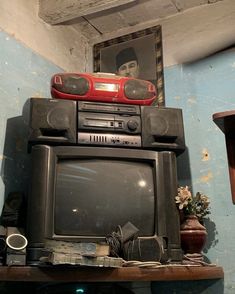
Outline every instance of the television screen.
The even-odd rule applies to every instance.
[[[58,161],[57,167],[55,201],[55,235],[67,235],[102,236],[106,236],[117,229],[118,225],[122,226],[129,221],[138,228],[141,236],[152,236],[154,233],[154,213],[155,209],[154,204],[154,185],[153,174],[154,170],[152,164],[148,162],[139,162],[124,160],[110,160],[104,159],[62,159]]]

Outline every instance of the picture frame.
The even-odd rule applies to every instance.
[[[154,83],[156,87],[157,95],[156,99],[153,105],[158,106],[165,106],[164,83],[163,60],[162,35],[161,25],[159,25],[148,28],[128,34],[98,43],[93,45],[93,72],[99,72],[112,73],[117,74],[117,62],[116,57],[121,50],[132,47],[135,51],[139,65],[139,79],[148,80]]]

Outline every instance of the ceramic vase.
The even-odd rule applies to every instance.
[[[205,244],[207,236],[206,228],[200,223],[197,216],[193,215],[188,215],[185,219],[180,228],[181,244],[182,249],[185,255],[186,254],[196,254],[201,255],[202,250]]]

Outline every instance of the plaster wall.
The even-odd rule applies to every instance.
[[[224,135],[212,121],[212,114],[221,111],[234,109],[234,90],[235,52],[231,51],[225,51],[193,63],[165,67],[165,79],[166,105],[170,107],[178,107],[183,109],[186,141],[188,150],[178,158],[178,171],[180,183],[191,185],[194,192],[201,191],[208,195],[211,199],[212,214],[207,224],[209,236],[205,251],[205,255],[211,262],[223,266],[225,273],[225,294],[234,294],[235,280],[235,269],[233,260],[235,244],[233,225],[235,210],[232,204],[228,174]],[[52,74],[64,70],[73,70],[75,62],[79,64],[78,70],[86,71],[87,62],[84,57],[89,49],[85,39],[78,37],[84,54],[69,55],[69,46],[76,40],[73,30],[62,28],[52,28],[37,20],[35,1],[5,1],[0,12],[0,71],[0,100],[1,104],[0,119],[0,135],[2,139],[0,143],[0,160],[1,168],[0,191],[0,207],[2,207],[5,195],[12,190],[27,189],[29,159],[27,153],[27,119],[24,115],[24,111],[27,110],[27,99],[33,96],[44,98],[49,96],[49,81]],[[192,288],[191,293],[223,293],[223,284],[200,283],[201,287],[196,289],[195,284],[190,284],[187,291]],[[157,291],[162,287],[162,293],[173,293],[169,289],[175,289],[175,293],[179,293],[180,289],[176,292],[176,284],[171,284],[167,291],[165,285],[155,284]],[[17,15],[14,21],[10,22],[10,18]],[[148,293],[143,286],[143,293]],[[17,6],[11,6],[13,2]],[[14,11],[13,15],[10,7]]]
[[[2,210],[3,203],[5,198],[9,192],[17,191],[27,193],[28,180],[29,176],[29,156],[27,153],[27,125],[28,121],[27,112],[27,102],[30,97],[50,97],[50,78],[55,73],[63,70],[33,52],[9,35],[0,30],[0,103],[1,107],[0,116],[0,164],[1,168],[0,189],[0,209]]]
[[[25,119],[22,115],[22,108],[29,97],[50,97],[49,85],[52,74],[63,71],[86,71],[86,53],[89,47],[85,37],[71,26],[51,26],[42,21],[38,16],[38,0],[29,1],[25,0],[14,0],[1,2],[0,19],[0,97],[2,111],[0,113],[0,132],[1,138],[6,138],[0,142],[0,150],[1,172],[2,178],[0,181],[0,209],[2,209],[3,200],[10,190],[19,190],[22,184],[25,190],[28,175],[25,173],[21,174],[20,169],[20,165],[26,172],[27,168],[23,161],[17,162],[25,152],[25,142],[23,134],[26,135],[26,126]],[[14,117],[19,115],[18,122]],[[27,155],[25,159],[27,163]],[[13,166],[17,166],[16,170]],[[11,176],[12,171],[14,176]]]
[[[171,107],[183,108],[185,135],[187,150],[178,159],[178,174],[180,185],[188,185],[192,187],[194,194],[198,191],[202,192],[209,196],[211,201],[211,213],[209,216],[209,220],[205,222],[208,233],[208,239],[204,251],[205,256],[213,263],[220,265],[224,268],[225,276],[224,293],[218,284],[216,288],[210,287],[206,291],[197,293],[221,293],[232,294],[235,290],[235,269],[234,265],[235,247],[235,235],[233,227],[235,215],[235,207],[232,203],[228,170],[227,157],[224,134],[222,132],[212,120],[213,113],[235,109],[235,49],[221,52],[191,64],[183,64],[165,68],[165,78],[166,106]]]
[[[46,24],[43,20],[38,17],[38,0],[12,0],[10,1],[1,1],[0,18],[0,28],[30,48],[35,52],[67,71],[86,71],[87,57],[87,51],[89,47],[86,38],[81,35],[73,26],[59,25],[53,26]]]
[[[107,28],[107,32],[101,35],[93,34],[86,27],[86,30],[80,26],[80,30],[86,35],[90,35],[91,37],[89,41],[91,45],[120,36],[158,25],[162,25],[163,43],[163,56],[164,66],[166,67],[187,62],[193,62],[199,59],[204,58],[218,51],[222,50],[235,43],[235,0],[223,0],[210,5],[196,7],[170,16],[147,21],[143,22],[117,30],[110,30],[110,25],[112,28],[114,20],[109,16],[97,20],[102,28]],[[89,58],[90,65],[89,70],[92,68],[91,58]],[[76,27],[79,30],[79,23]],[[141,11],[139,13],[141,16]]]
[[[235,0],[227,0],[219,1],[211,5],[204,5],[164,18],[142,22],[123,28],[121,24],[110,32],[110,30],[115,24],[112,15],[106,19],[101,17],[101,22],[106,29],[101,35],[97,30],[87,23],[80,20],[74,21],[70,24],[63,24],[51,26],[45,23],[38,15],[39,9],[39,5],[37,0],[12,0],[10,1],[2,1],[0,13],[0,29],[2,29],[22,42],[34,51],[62,68],[66,71],[84,71],[89,72],[93,70],[92,57],[92,45],[103,41],[160,24],[163,32],[164,66],[169,66],[181,63],[194,61],[207,56],[213,53],[223,49],[235,43]]]

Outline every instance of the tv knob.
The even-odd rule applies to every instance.
[[[135,131],[138,127],[138,122],[134,120],[130,120],[127,122],[127,126],[130,131]]]

